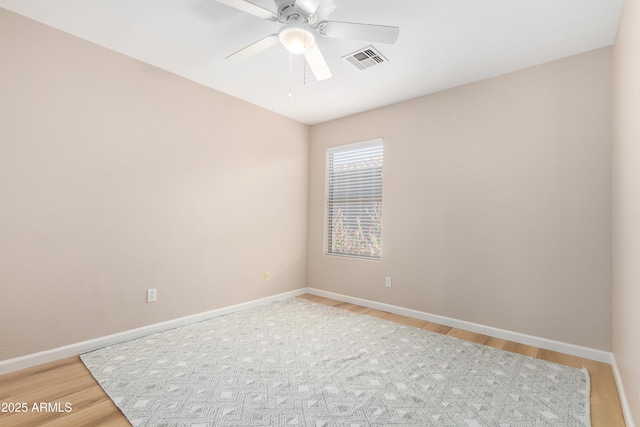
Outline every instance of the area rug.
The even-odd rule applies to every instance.
[[[82,360],[110,397],[134,426],[346,426],[461,426],[465,427],[590,426],[589,404],[590,382],[586,371],[531,358],[373,317],[314,303],[300,298],[292,298],[96,350],[82,355]]]

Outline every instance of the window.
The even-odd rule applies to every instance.
[[[381,260],[381,235],[383,144],[382,138],[375,140],[329,148],[327,152],[327,179],[326,200],[328,224],[326,254],[337,255]]]

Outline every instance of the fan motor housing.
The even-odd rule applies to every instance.
[[[295,0],[276,0],[276,5],[278,13],[278,20],[283,23],[285,23],[300,19],[300,12],[295,6]]]

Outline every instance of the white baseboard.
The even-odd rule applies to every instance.
[[[617,388],[623,413],[627,427],[635,427],[626,393],[615,357],[614,352],[611,355],[611,364]]]
[[[73,356],[105,346],[151,334],[157,332],[182,326],[196,322],[262,305],[307,293],[376,309],[487,335],[498,338],[560,352],[606,363],[612,363],[611,353],[603,351],[514,332],[473,323],[392,305],[312,288],[302,288],[296,290],[231,306],[126,331],[44,351],[6,360],[0,362],[0,375],[65,358]],[[616,377],[619,388],[621,383]],[[623,398],[621,393],[621,402]]]
[[[150,325],[102,337],[81,342],[44,351],[6,360],[0,362],[0,375],[65,358],[78,355],[98,348],[174,328],[224,315],[296,296],[301,295],[307,292],[306,288],[300,289],[231,306]]]
[[[379,302],[349,296],[313,288],[307,288],[307,292],[311,294],[393,313],[473,332],[532,346],[576,356],[609,364],[611,360],[611,353],[604,351],[576,345],[533,336],[451,318],[410,309]]]

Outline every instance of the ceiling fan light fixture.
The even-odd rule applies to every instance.
[[[284,26],[283,26],[279,33],[279,40],[288,51],[294,54],[300,54],[304,53],[315,44],[315,37],[307,27],[301,22],[292,22]]]

